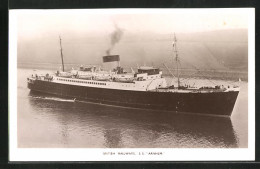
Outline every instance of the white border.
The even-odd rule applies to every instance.
[[[165,13],[173,11],[178,12],[200,12],[203,10],[224,10],[233,11],[240,10],[247,14],[249,19],[248,28],[248,57],[249,63],[248,90],[248,131],[248,148],[230,148],[226,149],[208,148],[194,148],[190,149],[186,148],[170,148],[136,149],[138,148],[130,149],[121,148],[119,149],[109,149],[93,148],[89,149],[61,148],[18,148],[17,145],[17,17],[20,12],[46,12],[46,10],[11,10],[9,13],[9,144],[9,160],[12,161],[156,161],[212,161],[226,161],[249,160],[255,160],[255,8],[244,8],[242,9],[176,9],[172,10],[162,9],[132,9],[128,10],[124,9],[102,10],[101,9],[95,10],[70,10],[70,11],[87,13],[85,12],[114,13],[145,13],[149,12],[156,13]],[[137,154],[140,152],[152,152],[162,152],[162,155],[129,155],[125,156],[121,155],[103,155],[103,152],[129,152],[134,152]],[[68,10],[48,10],[48,12],[65,12]]]

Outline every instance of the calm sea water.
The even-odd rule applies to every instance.
[[[75,102],[71,100],[51,96],[32,93],[27,87],[26,77],[35,72],[30,69],[18,69],[18,92],[17,96],[18,108],[18,147],[34,148],[41,147],[47,148],[51,147],[92,148],[170,148],[214,148],[218,147],[223,148],[240,148],[248,146],[248,101],[247,82],[241,82],[241,91],[233,111],[232,118],[203,116],[144,110],[137,110]],[[217,81],[217,83],[225,83],[222,81]]]

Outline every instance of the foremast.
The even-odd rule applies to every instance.
[[[177,39],[175,34],[174,32],[173,46],[173,50],[175,58],[174,59],[176,63],[177,78],[177,83],[178,87],[177,85],[178,89],[180,86],[179,71],[179,61],[177,47]]]
[[[62,66],[62,70],[64,73],[64,66],[63,57],[62,48],[61,41],[61,37],[59,35],[60,43],[60,48],[61,54]]]

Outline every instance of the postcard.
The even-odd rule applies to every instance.
[[[221,8],[187,9],[87,9],[41,10],[10,10],[9,17],[9,161],[16,161],[240,161],[251,161],[255,159],[255,21],[255,10],[251,8]]]

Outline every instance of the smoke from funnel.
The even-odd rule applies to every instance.
[[[110,55],[111,50],[114,48],[115,44],[119,42],[123,34],[123,30],[119,28],[116,24],[114,24],[115,28],[115,30],[116,31],[112,32],[111,37],[111,44],[110,48],[106,50],[106,54],[109,55]]]

